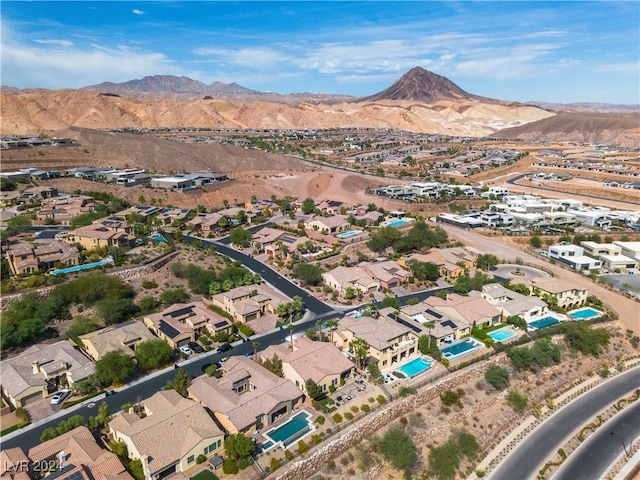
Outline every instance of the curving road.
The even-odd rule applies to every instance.
[[[584,442],[563,464],[553,476],[551,480],[596,480],[604,477],[621,455],[627,455],[628,450],[631,446],[640,436],[640,402],[636,401],[603,425]]]
[[[640,367],[635,367],[603,383],[584,394],[558,411],[546,420],[520,443],[498,466],[489,476],[490,480],[535,479],[539,471],[547,460],[580,428],[594,417],[601,411],[636,389],[640,387]],[[618,451],[622,451],[622,444],[617,444]],[[584,477],[574,476],[575,479]],[[606,462],[606,458],[599,461]]]

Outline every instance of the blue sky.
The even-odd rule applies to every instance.
[[[405,2],[383,1],[374,2],[336,1],[306,2],[159,2],[17,2],[2,0],[1,18],[1,84],[16,87],[75,88],[107,81],[120,82],[155,74],[184,75],[208,84],[215,81],[236,83],[259,91],[333,93],[364,96],[383,90],[414,66],[420,66],[448,78],[470,93],[499,99],[518,101],[640,103],[640,2],[578,1]]]

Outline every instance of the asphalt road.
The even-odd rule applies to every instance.
[[[640,367],[635,367],[599,385],[570,403],[544,422],[522,441],[488,477],[493,480],[535,479],[539,471],[547,460],[551,456],[583,425],[614,402],[640,387]],[[622,445],[617,443],[618,451],[622,451]],[[573,479],[584,478],[575,475]]]
[[[553,476],[551,480],[593,480],[604,478],[610,467],[621,455],[625,455],[635,440],[640,437],[640,402],[636,401],[606,423],[588,438],[563,464]]]

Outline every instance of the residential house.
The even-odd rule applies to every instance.
[[[37,220],[43,222],[49,218],[63,225],[69,225],[71,220],[76,216],[93,212],[95,207],[93,198],[88,196],[78,195],[80,196],[68,196],[52,199],[42,206],[36,214]]]
[[[278,305],[282,303],[287,303],[291,300],[274,289],[262,284],[255,284],[240,287],[221,293],[213,295],[212,300],[212,304],[217,306],[233,317],[234,321],[248,324],[255,331],[264,331],[275,327],[276,322],[278,321],[277,312]]]
[[[540,317],[546,314],[548,310],[547,304],[539,298],[534,296],[525,295],[506,288],[502,285],[498,283],[492,283],[483,286],[481,292],[471,291],[470,295],[480,296],[486,300],[501,311],[503,319],[513,316],[518,316],[527,321],[533,317]]]
[[[69,245],[60,241],[54,240],[46,243],[39,243],[33,244],[25,242],[10,244],[6,251],[6,257],[11,271],[14,275],[35,273],[41,271],[46,271],[53,268],[57,263],[65,267],[74,266],[79,264],[80,254],[76,246]]]
[[[30,449],[28,455],[31,465],[44,465],[49,462],[59,464],[58,469],[49,473],[49,477],[62,480],[133,480],[132,476],[127,471],[122,462],[116,454],[99,446],[94,437],[87,427],[81,426],[40,444]],[[33,471],[36,476],[43,475],[42,471]]]
[[[292,412],[294,408],[301,406],[304,395],[289,379],[279,377],[249,358],[242,356],[231,356],[222,366],[223,374],[221,378],[211,377],[201,377],[195,380],[188,389],[189,395],[207,408],[223,428],[230,434],[240,433],[249,434],[264,427],[268,427],[277,419]]]
[[[345,295],[349,292],[359,295],[363,295],[372,292],[378,291],[380,287],[380,282],[371,277],[363,267],[349,267],[339,266],[329,271],[322,274],[323,281],[328,286],[338,291],[340,294]]]
[[[316,231],[325,234],[334,234],[343,232],[349,229],[350,225],[346,216],[337,214],[329,217],[318,216],[314,216],[306,221],[304,224],[305,229]]]
[[[449,248],[432,248],[429,252],[441,257],[445,261],[458,265],[467,270],[468,270],[476,266],[477,255],[462,247],[451,247]]]
[[[132,246],[136,237],[131,233],[132,227],[126,225],[124,221],[111,217],[99,220],[89,225],[77,228],[69,231],[66,240],[69,243],[78,243],[84,248],[88,250],[107,247],[121,247]]]
[[[334,333],[334,343],[344,351],[353,351],[349,345],[354,339],[359,338],[365,340],[368,345],[368,362],[378,363],[379,368],[386,368],[418,351],[417,346],[417,340],[422,333],[421,329],[416,330],[410,326],[402,324],[387,316],[381,315],[376,319],[366,316],[358,318],[350,317],[345,317],[340,320],[337,329]]]
[[[547,295],[549,300],[553,299],[557,306],[566,310],[579,307],[586,303],[588,295],[587,289],[579,288],[572,284],[568,284],[558,279],[550,277],[539,277],[531,280],[530,283],[534,293],[544,299]]]
[[[61,389],[72,386],[76,382],[84,380],[94,372],[94,363],[77,349],[70,341],[65,340],[47,345],[38,344],[27,349],[18,356],[6,359],[0,363],[2,395],[15,407],[21,407],[47,397]]]
[[[340,201],[330,200],[315,200],[315,205],[317,209],[324,213],[328,213],[332,215],[335,215],[339,213],[341,208],[344,204],[344,203]]]
[[[444,299],[434,296],[425,299],[424,303],[455,319],[463,320],[473,326],[474,325],[480,328],[491,326],[499,323],[501,316],[501,312],[482,297],[467,296],[451,293]]]
[[[85,352],[96,361],[101,359],[107,353],[116,350],[118,350],[130,356],[134,356],[137,345],[142,341],[157,339],[142,321],[131,321],[122,324],[110,326],[90,333],[80,335],[79,339]]]
[[[566,244],[557,244],[549,247],[548,252],[549,258],[553,259],[565,264],[578,271],[597,269],[602,267],[602,262],[591,257],[584,255],[584,248],[576,245]]]
[[[186,222],[186,226],[194,229],[195,230],[201,230],[202,234],[206,236],[213,233],[224,224],[226,224],[226,218],[223,223],[221,220],[225,217],[219,213],[212,213],[208,214],[200,214],[190,220]]]
[[[401,285],[409,280],[413,276],[411,272],[406,270],[399,265],[396,261],[388,260],[389,261],[373,262],[363,262],[358,265],[374,280],[378,281],[381,287],[384,288],[390,289],[401,286]]]
[[[292,381],[299,388],[306,393],[306,381],[311,380],[319,386],[324,392],[328,392],[330,387],[338,388],[341,379],[348,377],[354,371],[354,364],[332,343],[315,341],[303,336],[295,340],[292,351],[287,344],[272,345],[259,353],[262,361],[272,359],[275,354],[282,362],[284,377]]]
[[[25,189],[22,195],[23,199],[27,202],[32,202],[37,200],[41,200],[58,197],[58,188],[52,187],[36,186],[38,187],[32,187]]]
[[[123,441],[127,446],[129,458],[141,460],[143,470],[146,478],[158,480],[176,472],[182,472],[196,466],[196,460],[199,455],[209,456],[223,450],[224,434],[207,412],[200,404],[184,397],[174,390],[159,391],[144,402],[144,416],[132,412],[123,412],[115,416],[109,423],[109,430],[114,439]]]
[[[165,208],[160,211],[156,217],[156,218],[161,225],[170,225],[175,222],[181,225],[185,223],[188,219],[189,214],[191,213],[191,209],[185,208]]]
[[[399,316],[389,311],[381,310],[380,313],[391,317],[404,324],[411,326],[418,335],[426,334],[430,338],[435,339],[439,347],[450,343],[470,334],[471,330],[471,325],[466,320],[453,317],[423,302],[413,305],[407,305],[402,307]],[[414,326],[417,324],[421,325],[419,329]]]
[[[450,262],[442,258],[442,256],[430,252],[426,254],[416,253],[403,256],[398,260],[398,264],[404,267],[410,268],[410,264],[412,260],[424,263],[431,263],[437,265],[439,268],[439,274],[444,277],[451,278],[455,278],[464,275],[465,271],[464,267],[458,265]]]
[[[171,347],[175,349],[188,344],[206,331],[213,335],[220,332],[232,333],[233,325],[229,319],[208,308],[207,303],[201,302],[184,303],[174,304],[161,312],[144,316],[143,323],[158,337],[167,341]]]

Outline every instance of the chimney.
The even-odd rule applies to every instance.
[[[32,372],[34,375],[39,373],[40,372],[39,363],[37,360],[32,362]]]

